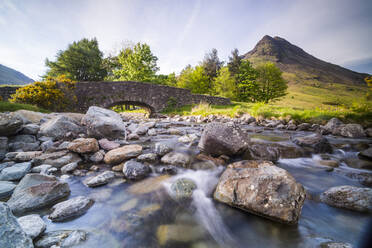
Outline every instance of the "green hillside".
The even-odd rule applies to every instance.
[[[0,86],[1,84],[16,85],[21,85],[25,84],[32,83],[34,80],[26,76],[20,72],[0,64]]]

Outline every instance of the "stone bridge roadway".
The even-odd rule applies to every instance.
[[[77,103],[74,107],[76,112],[86,112],[90,106],[97,106],[107,108],[121,104],[129,104],[138,106],[149,109],[150,115],[152,115],[159,112],[170,106],[179,107],[191,104],[197,104],[201,102],[205,102],[217,105],[226,105],[231,104],[230,99],[226,98],[195,94],[192,94],[189,90],[185,89],[149,83],[126,81],[118,81],[116,82],[80,82],[76,83],[75,92],[77,99]]]

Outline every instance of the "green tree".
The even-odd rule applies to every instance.
[[[258,98],[257,100],[267,103],[271,100],[275,100],[282,97],[288,93],[286,91],[288,87],[287,82],[283,79],[281,70],[273,63],[269,62],[264,64],[260,65],[256,68],[258,75],[257,80],[258,88],[259,86]]]
[[[219,69],[223,66],[224,62],[219,60],[217,49],[213,48],[210,52],[206,53],[202,62],[201,61],[201,66],[204,70],[205,74],[208,78],[209,84],[209,94],[214,94],[213,89],[214,89],[213,85],[214,79],[217,77]]]
[[[365,78],[365,81],[368,87],[366,96],[367,100],[371,100],[372,98],[372,76],[369,76]]]
[[[234,76],[238,74],[239,72],[239,68],[242,62],[242,58],[239,54],[239,52],[237,48],[236,48],[231,52],[231,56],[229,56],[228,68],[231,75],[232,76]]]
[[[188,66],[184,69],[183,69],[177,81],[177,86],[183,88],[189,89],[192,93],[201,94],[206,94],[210,92],[209,82],[209,78],[206,74],[203,67],[201,66],[197,66],[194,68],[190,66]]]
[[[216,94],[220,96],[229,98],[233,100],[237,99],[237,91],[235,81],[235,79],[231,74],[228,68],[229,67],[222,67],[219,71],[217,76],[214,80],[214,85]]]
[[[120,69],[113,71],[114,79],[117,80],[134,81],[147,82],[151,82],[156,81],[156,73],[159,69],[157,66],[157,62],[158,58],[152,54],[150,47],[146,44],[137,43],[134,47],[129,47],[122,49],[118,57],[118,61],[120,65]]]
[[[85,38],[81,40],[68,45],[68,47],[65,51],[60,50],[57,54],[55,61],[51,61],[47,59],[45,63],[48,68],[47,72],[44,78],[51,77],[55,78],[59,76],[64,75],[69,79],[75,81],[98,81],[103,80],[107,73],[103,66],[102,60],[103,54],[99,49],[97,40],[94,38],[91,40]]]
[[[235,75],[237,82],[237,98],[239,101],[250,102],[255,102],[259,100],[259,87],[257,81],[256,82],[257,76],[257,71],[256,71],[248,60],[242,60],[240,66],[239,65],[239,70],[237,75]]]

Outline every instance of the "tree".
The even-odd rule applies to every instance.
[[[283,79],[281,70],[273,63],[269,62],[264,64],[260,65],[256,68],[258,74],[257,81],[259,89],[258,98],[257,100],[267,103],[271,100],[275,100],[286,95],[287,93],[286,91],[288,87],[287,82]]]
[[[237,99],[237,91],[235,81],[235,79],[231,74],[228,68],[229,67],[222,67],[219,71],[217,76],[214,80],[214,85],[216,94],[220,96],[229,98],[233,100]]]
[[[156,77],[156,73],[159,69],[157,66],[157,62],[158,58],[152,54],[150,47],[146,44],[137,43],[134,47],[129,47],[122,49],[118,57],[118,61],[120,65],[120,69],[113,71],[114,79],[116,80],[135,81],[146,82],[150,82],[154,81]]]
[[[213,48],[210,52],[206,53],[202,62],[201,61],[201,65],[204,70],[206,76],[208,77],[209,83],[210,94],[213,94],[213,82],[215,78],[216,78],[221,67],[223,66],[224,62],[219,60],[217,49]]]
[[[209,84],[209,79],[205,72],[203,67],[201,66],[197,66],[194,68],[190,66],[187,66],[186,68],[182,70],[178,79],[177,84],[178,87],[189,89],[192,93],[201,94],[206,94],[210,91]]]
[[[57,54],[55,61],[46,60],[45,64],[49,68],[44,78],[49,77],[55,78],[61,75],[65,75],[69,79],[75,81],[98,81],[103,80],[106,75],[106,71],[103,67],[102,61],[103,53],[99,49],[97,40],[94,38],[91,40],[85,38],[81,40],[68,45],[68,47],[65,51],[60,50]]]
[[[235,75],[237,82],[237,97],[239,101],[250,102],[254,102],[258,101],[259,97],[259,87],[257,81],[256,82],[257,76],[257,71],[252,67],[251,63],[247,60],[242,60],[240,65],[239,68],[238,74]]]
[[[242,62],[242,59],[240,55],[238,49],[235,48],[231,53],[231,56],[229,56],[228,68],[231,75],[232,76],[234,76],[238,74],[239,72],[239,68]]]

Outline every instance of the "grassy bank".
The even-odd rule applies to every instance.
[[[51,112],[33,105],[16,103],[12,103],[4,101],[0,101],[0,112],[7,112],[7,111],[11,112],[23,109],[37,112],[41,112],[46,113]]]

